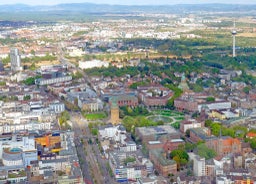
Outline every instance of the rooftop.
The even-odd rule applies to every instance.
[[[161,149],[155,149],[150,151],[151,153],[152,154],[157,158],[161,165],[166,166],[175,164],[177,163],[173,160],[166,159],[163,155],[163,150]]]
[[[162,126],[148,127],[140,127],[136,128],[138,132],[139,130],[140,134],[144,135],[148,135],[163,134],[178,134],[178,132],[172,127],[168,125],[160,125]]]
[[[208,133],[208,128],[204,128],[200,127],[201,128],[194,128],[190,129],[190,132],[192,132],[197,135],[197,136],[203,140],[210,139],[216,139],[218,138],[214,136],[210,136]]]

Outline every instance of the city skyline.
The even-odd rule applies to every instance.
[[[170,1],[165,0],[161,0],[157,1],[151,0],[144,1],[140,0],[141,1],[131,0],[124,0],[121,2],[118,0],[72,0],[74,1],[66,0],[47,0],[41,1],[43,0],[38,1],[30,0],[22,0],[24,1],[18,0],[10,0],[7,2],[0,2],[0,5],[13,4],[19,4],[38,5],[53,5],[65,3],[87,3],[106,4],[114,4],[119,5],[117,4],[124,5],[165,5],[184,4],[205,4],[214,3],[233,4],[256,4],[256,0],[227,0],[224,2],[220,0],[168,0]]]

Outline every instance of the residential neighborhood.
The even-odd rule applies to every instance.
[[[136,10],[126,13],[125,7],[118,7],[125,12],[109,12],[114,5],[101,14],[100,4],[96,12],[86,15],[79,9],[68,16],[59,16],[65,9],[65,4],[60,7],[34,7],[40,9],[39,14],[46,21],[40,20],[0,21],[0,179],[0,183],[63,184],[75,183],[96,184],[114,184],[118,183],[135,184],[256,184],[256,117],[255,32],[254,10],[242,5],[236,21],[229,15],[236,7],[219,7],[219,5],[203,5],[198,7],[174,6],[183,12],[178,12],[170,7],[174,13],[163,7],[160,14],[153,7],[128,7]],[[46,8],[54,8],[54,14],[45,15],[43,11],[52,12]],[[208,7],[211,11],[204,11],[204,6]],[[253,12],[248,16],[248,9]]]

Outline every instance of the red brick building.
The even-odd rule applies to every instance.
[[[162,149],[164,145],[164,143],[160,141],[148,141],[146,144],[147,149],[149,150],[158,149]]]
[[[178,98],[174,100],[174,105],[177,110],[182,111],[187,110],[191,112],[194,112],[198,110],[198,102],[194,101],[187,100],[187,99]]]
[[[122,96],[118,96],[117,99],[117,103],[119,107],[126,106],[132,107],[136,107],[138,104],[138,98],[135,96],[121,95]]]
[[[217,155],[220,156],[225,156],[231,153],[241,153],[242,151],[241,145],[241,141],[239,139],[226,136],[225,136],[218,138],[214,140],[210,140],[206,142],[206,145],[210,148],[216,151]]]
[[[176,174],[177,172],[177,165],[175,161],[173,160],[166,159],[166,157],[163,150],[161,149],[154,149],[156,150],[151,150],[149,153],[149,157],[153,164],[154,164],[154,168],[162,175],[165,177],[167,177],[169,173]]]
[[[166,142],[165,143],[163,146],[163,148],[165,152],[165,153],[169,153],[174,150],[179,148],[180,145],[185,145],[185,142],[181,139],[173,139],[171,140],[170,140]]]
[[[166,106],[167,103],[169,99],[173,96],[173,92],[170,89],[166,88],[159,84],[153,84],[150,86],[142,86],[137,88],[137,89],[139,93],[139,98],[143,104],[144,103],[147,106]]]

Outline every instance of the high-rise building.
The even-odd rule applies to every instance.
[[[22,70],[21,61],[21,57],[19,53],[19,50],[16,48],[11,48],[10,53],[11,66],[11,70],[15,72],[17,71],[21,71]]]
[[[201,158],[201,157],[197,155],[198,156],[195,156],[193,164],[193,168],[195,176],[205,176],[205,158]]]

